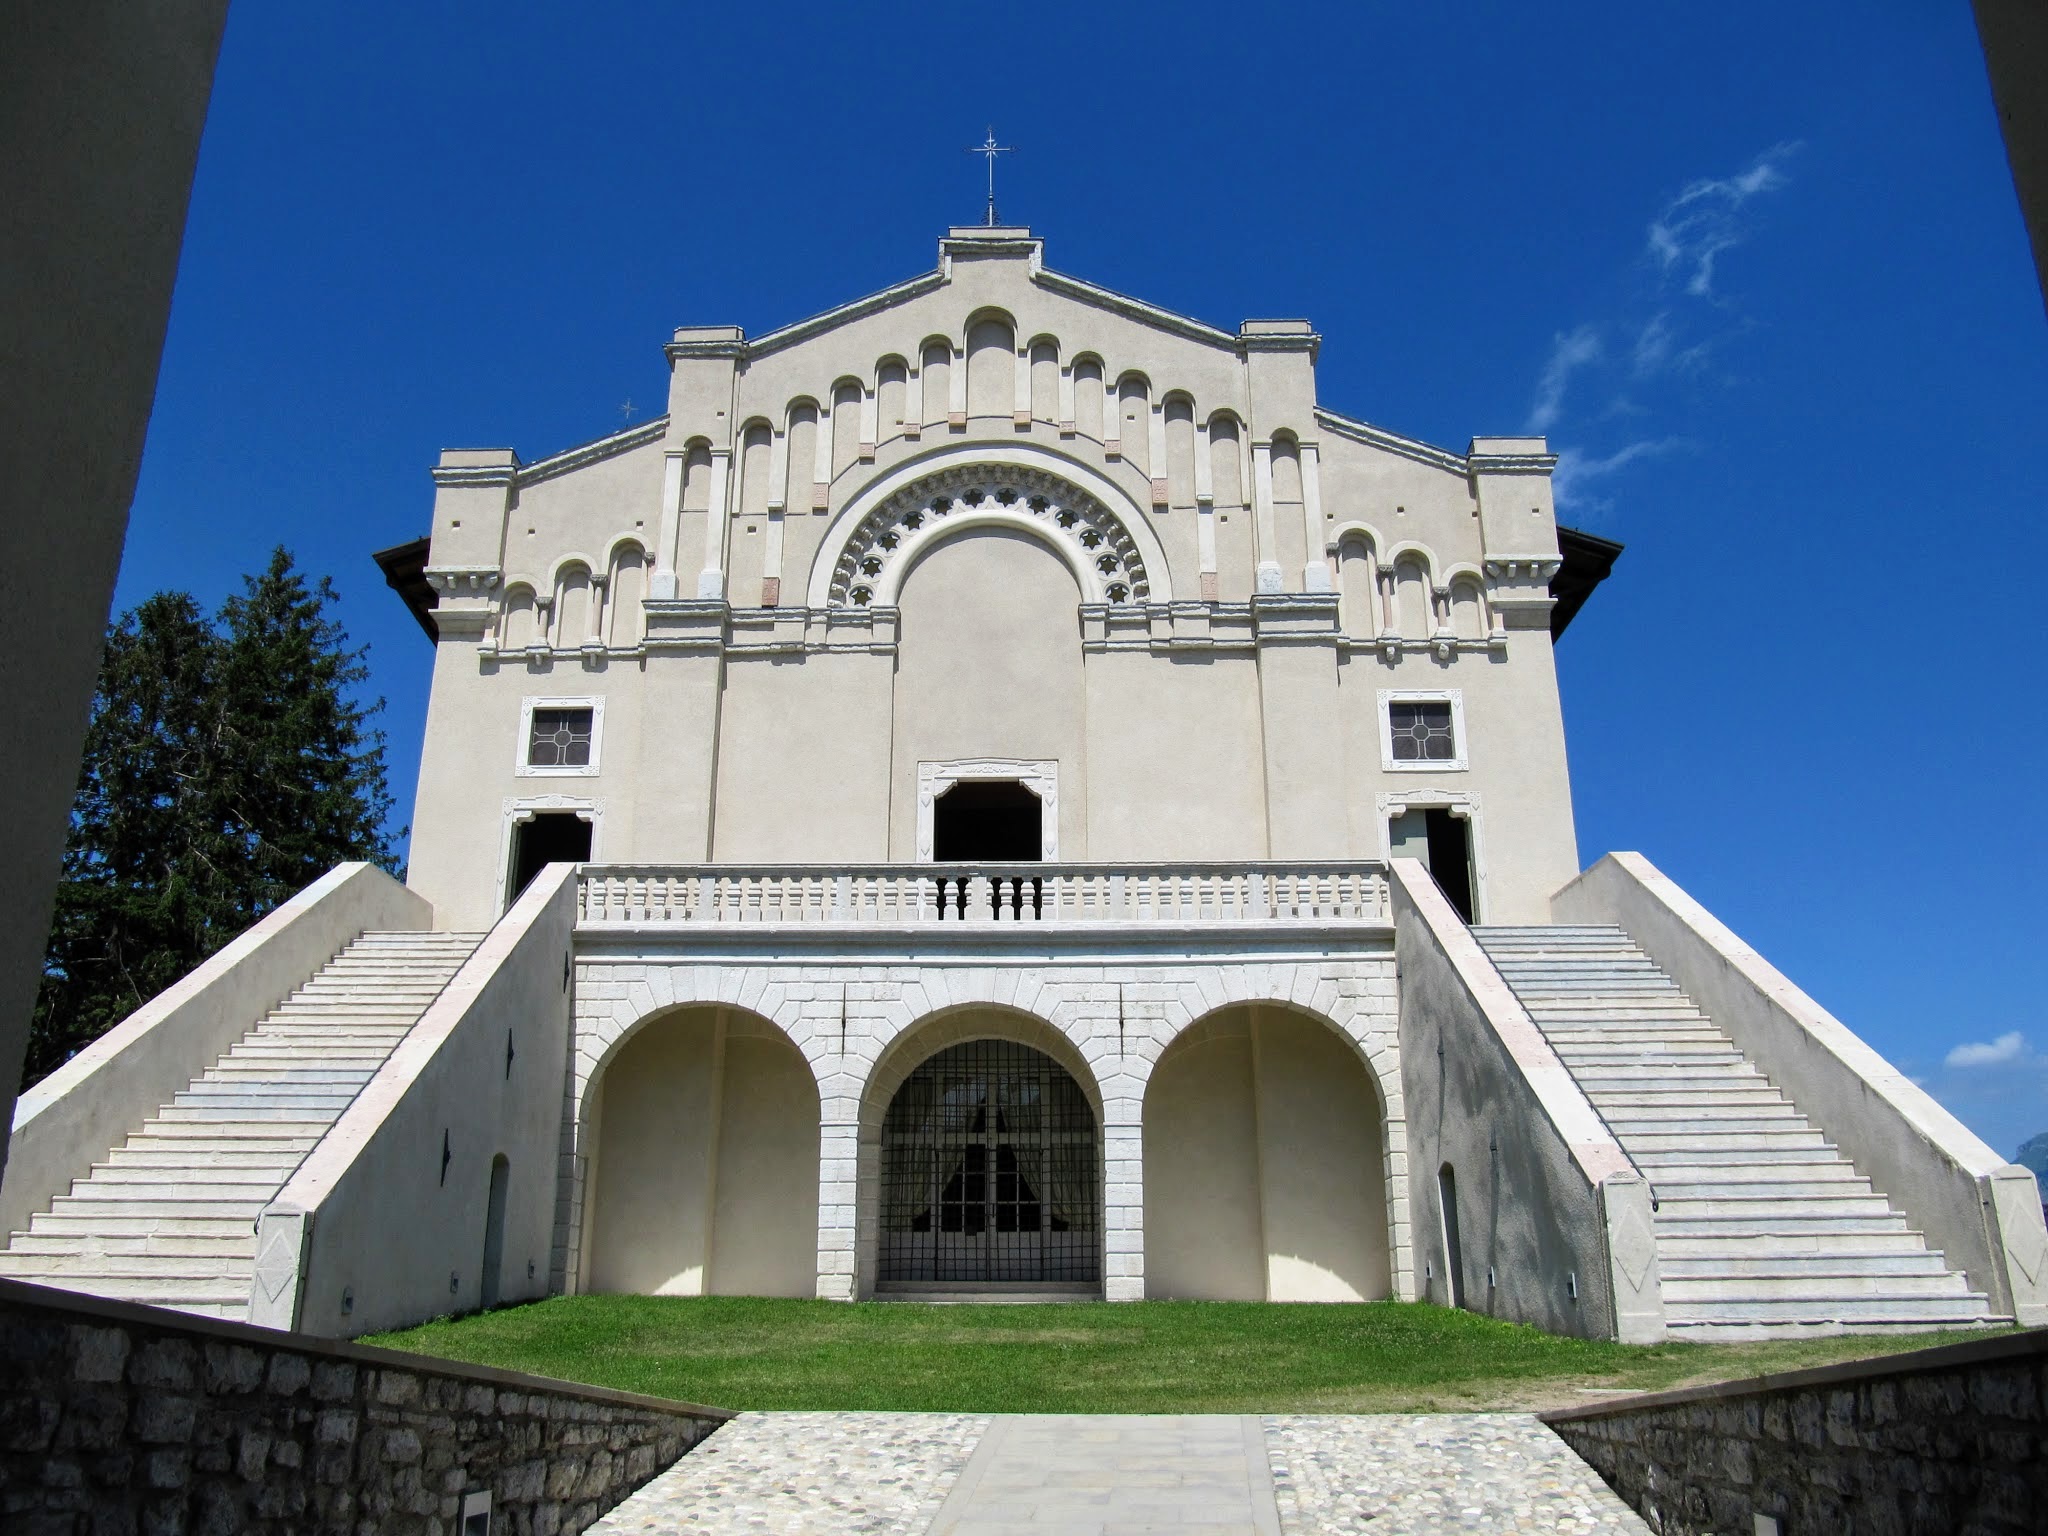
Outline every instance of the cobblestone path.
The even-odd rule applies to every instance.
[[[1647,1536],[1648,1528],[1552,1433],[1529,1415],[1323,1416],[1000,1416],[870,1413],[751,1413],[741,1415],[590,1529],[601,1536],[657,1536],[686,1532],[1004,1536],[1026,1532],[1076,1536],[1327,1536],[1551,1536]]]

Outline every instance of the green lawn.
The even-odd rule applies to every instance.
[[[1645,1390],[1798,1368],[1951,1341],[1959,1335],[1860,1337],[1725,1345],[1669,1344],[1647,1348],[1571,1339],[1426,1304],[1307,1305],[1167,1302],[1017,1306],[844,1303],[768,1299],[570,1296],[363,1339],[367,1343],[734,1409],[826,1409],[1069,1412],[1423,1411],[1552,1406],[1594,1401],[1600,1390]]]

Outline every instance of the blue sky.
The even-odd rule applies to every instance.
[[[216,602],[279,541],[335,582],[387,700],[394,792],[409,807],[431,653],[368,556],[428,528],[431,462],[444,445],[513,445],[528,459],[602,434],[664,399],[663,338],[675,324],[737,322],[757,332],[926,269],[943,226],[981,216],[981,163],[963,152],[989,122],[1016,151],[998,171],[1002,214],[1044,235],[1051,265],[1231,328],[1246,316],[1307,315],[1321,331],[1320,396],[1334,408],[1458,449],[1474,434],[1544,429],[1560,452],[1564,518],[1629,546],[1559,651],[1582,854],[1638,848],[2005,1152],[2048,1124],[2048,1027],[2037,999],[2048,847],[2037,579],[2048,555],[2048,333],[1966,5],[1893,0],[1859,6],[1726,3],[1717,6],[941,7],[237,5],[228,24],[118,601],[177,586]]]

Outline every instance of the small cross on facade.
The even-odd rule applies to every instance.
[[[986,226],[993,228],[998,222],[993,186],[994,163],[997,155],[1015,152],[1012,147],[996,144],[991,124],[983,144],[969,147],[967,152],[984,156],[987,162],[987,195]]]
[[[636,412],[636,408],[629,397],[620,405],[619,410],[623,421],[629,425]]]

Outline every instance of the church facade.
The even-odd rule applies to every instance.
[[[1579,1334],[1632,1340],[2048,1319],[2048,1243],[2035,1187],[1636,854],[1579,867],[1553,647],[1620,549],[1557,524],[1543,440],[1475,437],[1461,453],[1401,437],[1322,403],[1310,323],[1264,319],[1228,332],[1054,271],[1027,229],[955,228],[925,275],[758,338],[726,326],[676,330],[664,416],[531,464],[506,449],[443,453],[429,537],[378,556],[435,645],[407,889],[366,868],[340,869],[23,1097],[0,1198],[1,1272],[334,1334],[558,1292],[1437,1301]]]
[[[731,1287],[854,1295],[899,1281],[1087,1286],[1107,1293],[1356,1298],[1415,1293],[1390,952],[1376,867],[1394,853],[1430,858],[1469,918],[1533,918],[1577,868],[1551,630],[1560,553],[1542,442],[1488,438],[1454,455],[1333,414],[1316,399],[1317,336],[1306,321],[1255,321],[1227,333],[1049,271],[1028,231],[966,227],[950,234],[930,275],[751,341],[729,327],[676,332],[666,418],[548,462],[456,451],[440,465],[430,566],[440,637],[410,880],[457,927],[490,922],[551,850],[618,866],[712,865],[776,883],[795,865],[824,887],[849,868],[921,883],[936,914],[1064,927],[1038,866],[1181,872],[1193,891],[1299,865],[1358,888],[1336,922],[1278,935],[1321,1015],[1307,1019],[1245,960],[1243,923],[1187,924],[1162,957],[1155,934],[1106,969],[1099,937],[1024,967],[1002,952],[944,957],[976,1002],[960,1004],[903,942],[792,972],[778,942],[718,961],[733,977],[771,961],[846,1040],[809,1059],[754,1009],[681,1011],[645,1038],[608,977],[696,977],[694,944],[667,955],[630,924],[582,961],[582,1050],[561,1284],[656,1290]],[[837,1249],[813,1241],[809,1115],[783,1146],[766,1124],[737,1131],[731,1100],[799,1099],[853,1077],[826,1121],[854,1178],[817,1200]],[[1202,1171],[1167,1160],[1138,1188],[1150,1092],[1154,1140],[1185,1147]],[[1220,1007],[1174,1005],[1194,966],[1200,949]],[[1133,1034],[1166,1057],[1170,1088],[1154,1084]],[[977,1104],[971,1126],[949,1124],[951,1100]],[[1300,1167],[1345,1169],[1320,1189]],[[1142,1264],[1148,1203],[1156,1262]]]

